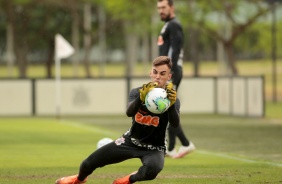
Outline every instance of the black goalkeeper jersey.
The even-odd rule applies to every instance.
[[[145,104],[142,104],[139,109],[137,113],[132,118],[132,125],[128,132],[124,135],[133,138],[140,142],[142,144],[144,144],[156,146],[165,146],[165,142],[166,132],[168,124],[168,113],[167,111],[161,114],[156,114],[152,113],[147,109]],[[139,88],[135,88],[130,91],[128,102],[132,101],[141,96],[139,96],[139,92],[140,86]],[[179,113],[180,104],[179,100],[177,100],[175,104],[175,108]]]
[[[173,18],[166,22],[161,31],[158,39],[159,53],[160,56],[167,56],[171,58],[173,64],[172,71],[173,73],[178,71],[179,67],[176,66],[178,66],[182,67],[183,63],[183,48],[184,36],[181,24],[180,23],[176,18]]]

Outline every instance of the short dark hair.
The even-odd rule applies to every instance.
[[[153,62],[153,66],[167,65],[170,70],[172,67],[172,63],[170,58],[166,56],[160,56],[156,58]]]
[[[171,6],[173,6],[173,0],[158,0],[158,2],[167,1],[168,1],[168,5]]]

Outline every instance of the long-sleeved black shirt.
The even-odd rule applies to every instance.
[[[178,71],[179,67],[176,66],[178,66],[182,67],[183,63],[183,50],[184,36],[183,32],[182,27],[179,21],[174,17],[165,23],[165,24],[161,30],[158,40],[159,51],[159,55],[162,56],[167,56],[171,58],[173,65],[172,69],[172,73],[174,73]]]
[[[167,111],[161,114],[155,114],[151,112],[147,109],[145,104],[141,102],[140,97],[139,88],[135,88],[130,91],[128,102],[128,107],[126,112],[127,116],[132,117],[132,125],[127,135],[131,138],[136,139],[142,143],[157,146],[165,146],[166,129],[169,121],[172,126],[177,127],[179,124],[179,115],[180,103],[178,99],[175,104],[170,107]]]

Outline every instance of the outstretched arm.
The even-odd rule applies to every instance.
[[[168,110],[169,120],[170,124],[174,127],[177,127],[179,124],[180,120],[179,116],[180,106],[180,102],[178,98],[176,97],[177,95],[177,93],[175,89],[173,89],[173,84],[171,81],[170,83],[166,85],[166,87],[167,97],[169,98],[171,105],[169,109]]]

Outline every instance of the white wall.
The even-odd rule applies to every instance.
[[[181,101],[181,112],[186,113],[214,113],[215,111],[215,80],[212,78],[190,78],[188,79],[182,80],[180,86],[178,90],[178,94],[179,98]]]
[[[118,79],[108,80],[103,79],[99,80],[61,80],[61,92],[60,111],[62,115],[81,115],[104,114],[118,114],[125,113],[127,93],[126,90],[126,81],[123,79]],[[55,81],[45,80],[37,80],[36,85],[36,99],[37,115],[52,115],[56,114],[56,102]]]
[[[183,78],[178,91],[178,96],[181,101],[181,113],[214,113],[244,116],[264,116],[264,83],[262,77],[206,77],[204,78]],[[62,79],[60,89],[61,93],[60,98],[60,115],[84,115],[107,114],[125,114],[128,93],[127,90],[127,81],[123,78],[114,78],[110,79]],[[56,85],[54,80],[42,79],[36,79],[34,87],[34,95],[31,80],[0,80],[0,116],[26,115],[28,116],[34,114],[40,116],[53,116],[58,114],[56,99]],[[129,85],[133,88],[149,82],[150,78],[135,78],[130,81]]]
[[[23,115],[32,115],[32,82],[29,80],[0,80],[0,116],[4,116]]]

